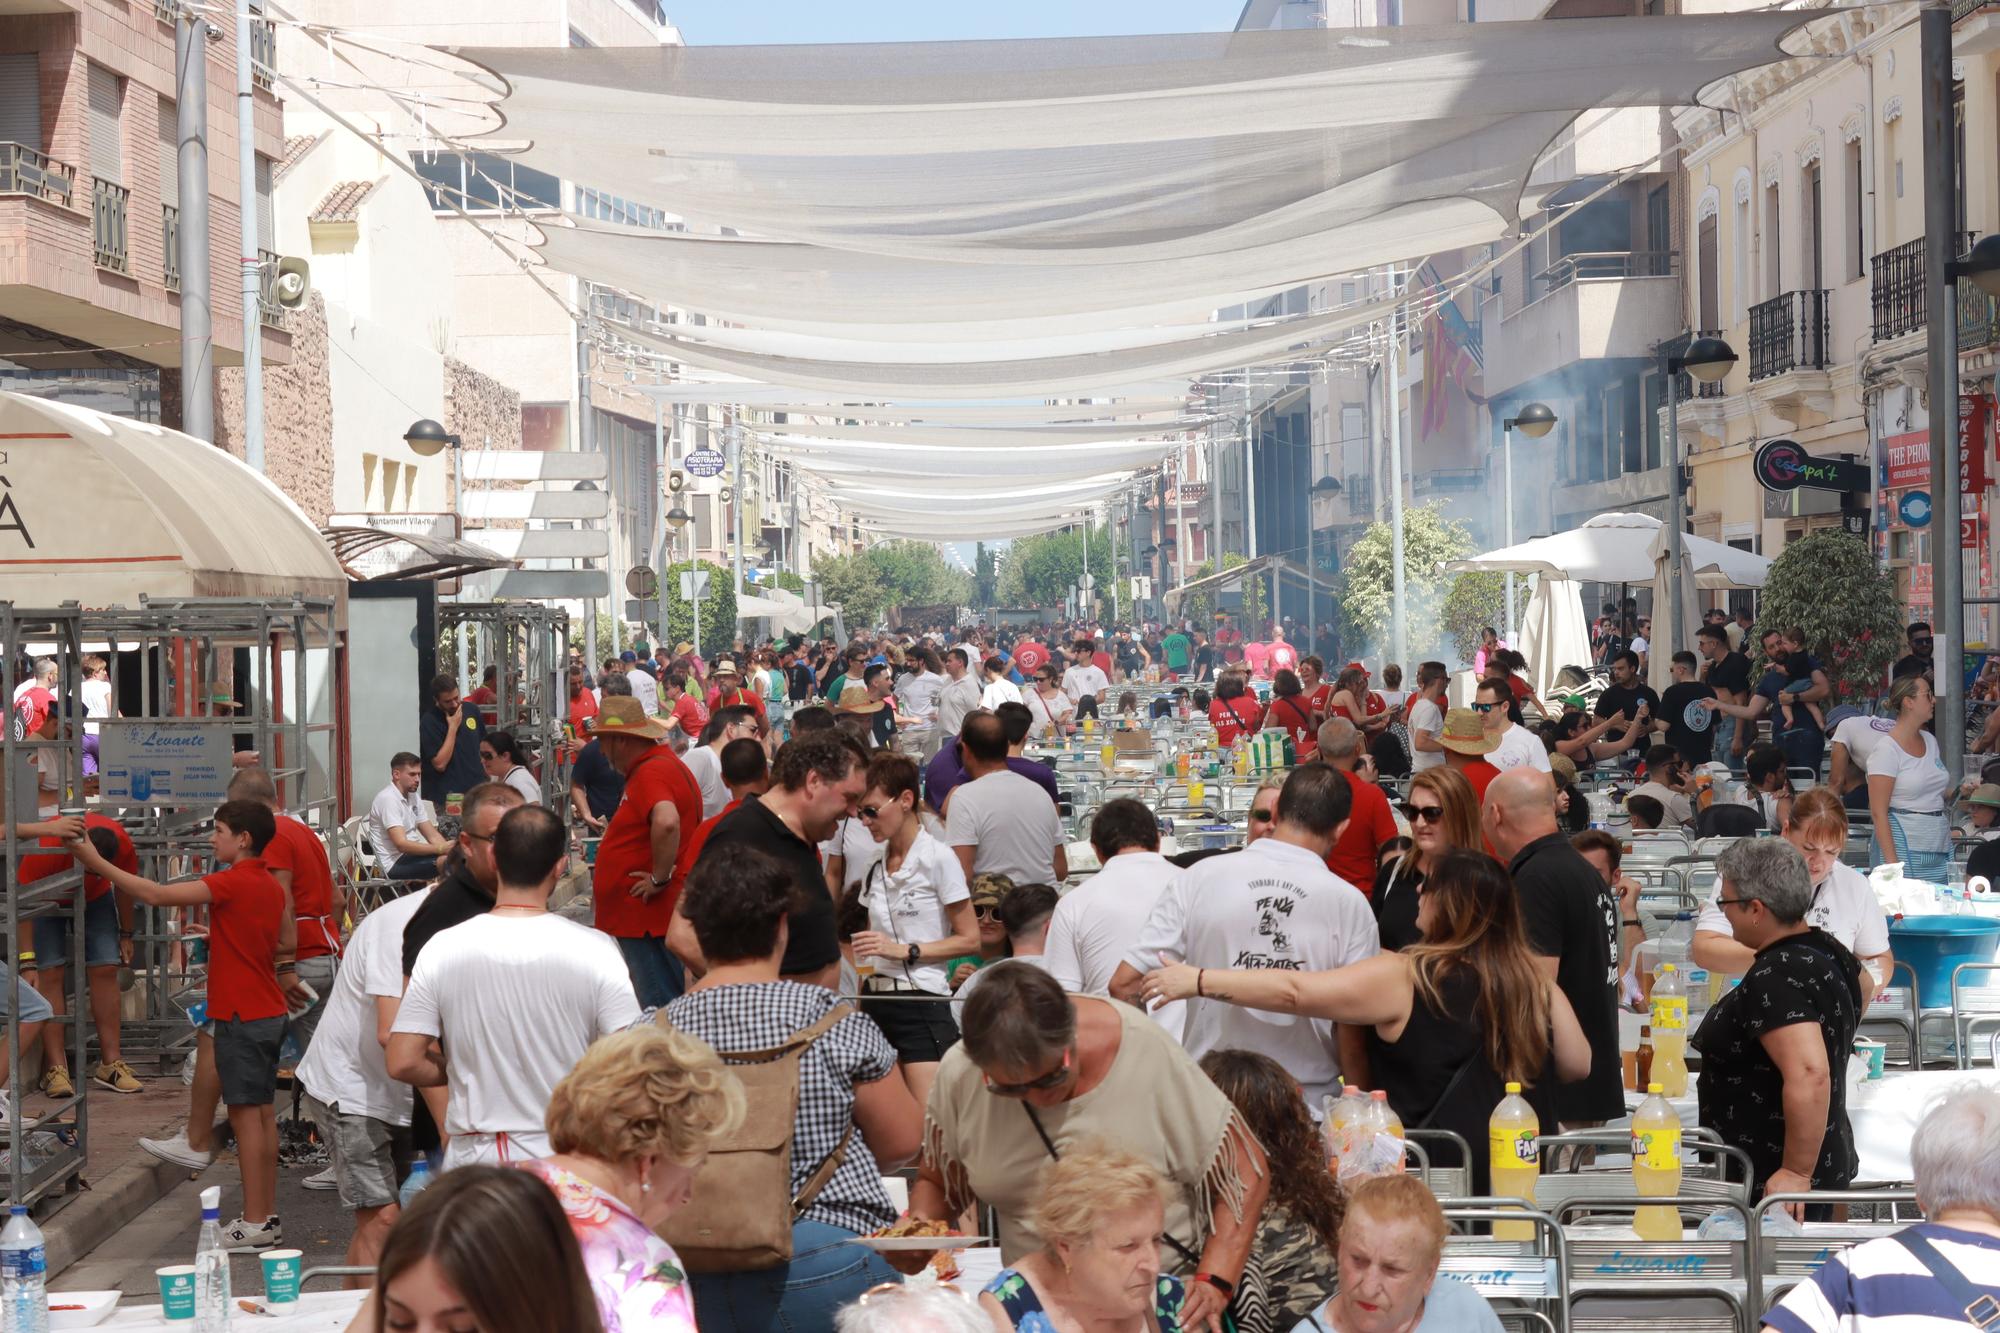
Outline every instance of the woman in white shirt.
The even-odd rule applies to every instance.
[[[503,730],[485,732],[480,741],[480,759],[489,779],[504,783],[519,792],[529,805],[542,805],[541,783],[525,765],[522,751],[510,732]]]
[[[979,951],[979,933],[969,890],[955,851],[925,830],[917,810],[919,773],[913,758],[897,753],[880,751],[872,757],[859,815],[882,847],[882,856],[869,865],[859,895],[868,913],[868,927],[851,936],[852,955],[861,974],[862,1012],[873,1018],[897,1053],[903,1076],[919,1105],[925,1104],[944,1053],[959,1040],[945,967],[946,960]]]
[[[1872,864],[1902,861],[1906,877],[1944,884],[1950,875],[1950,828],[1944,800],[1949,781],[1935,738],[1922,728],[1933,716],[1935,700],[1929,682],[1920,675],[1910,675],[1893,683],[1884,710],[1895,721],[1892,730],[1873,747],[1867,762],[1869,800],[1875,847]]]
[[[1053,663],[1044,663],[1037,672],[1035,686],[1026,693],[1024,702],[1032,717],[1027,738],[1032,741],[1059,741],[1070,729],[1074,704],[1061,684],[1061,673]]]

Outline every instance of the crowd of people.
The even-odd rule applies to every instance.
[[[1792,636],[1765,635],[1765,678],[1752,690],[1740,641],[1714,615],[1664,698],[1644,684],[1645,624],[1605,636],[1610,681],[1596,698],[1536,690],[1521,656],[1488,631],[1465,707],[1450,706],[1447,662],[1371,668],[1293,646],[1288,625],[1139,628],[934,626],[833,643],[740,644],[709,660],[684,645],[569,666],[566,753],[540,755],[515,738],[509,701],[442,675],[367,812],[365,874],[386,884],[379,907],[351,917],[317,833],[282,812],[269,774],[246,766],[215,813],[211,873],[166,884],[146,878],[114,819],[19,819],[50,867],[81,866],[99,1083],[119,1087],[115,1009],[98,1013],[97,984],[141,904],[206,917],[209,992],[186,1128],[148,1150],[197,1172],[212,1164],[218,1105],[236,1141],[242,1206],[225,1239],[244,1252],[281,1245],[275,1092],[285,1040],[331,1166],[318,1179],[354,1214],[346,1261],[375,1271],[359,1328],[702,1330],[1475,1330],[1501,1327],[1481,1296],[1437,1271],[1449,1227],[1421,1181],[1393,1173],[1345,1189],[1330,1173],[1318,1118],[1344,1088],[1374,1090],[1405,1125],[1460,1135],[1469,1193],[1490,1193],[1487,1116],[1516,1083],[1547,1131],[1596,1128],[1625,1114],[1618,1013],[1639,998],[1634,958],[1646,932],[1617,838],[1592,828],[1578,770],[1595,763],[1630,771],[1630,817],[1773,831],[1730,844],[1693,939],[1696,964],[1737,979],[1689,1040],[1702,1059],[1698,1119],[1752,1162],[1752,1198],[1847,1186],[1857,1165],[1840,1076],[1862,1014],[1894,963],[1869,886],[1842,859],[1850,813],[1915,874],[1951,835],[1922,658],[1860,728],[1824,705],[1824,674]],[[1083,731],[1140,724],[1137,683],[1154,709],[1208,721],[1220,746],[1282,728],[1298,761],[1254,791],[1240,849],[1164,854],[1158,812],[1129,796],[1098,805],[1084,835],[1095,870],[1072,885],[1063,778],[1028,751]],[[1930,1243],[1989,1288],[2000,1264],[2000,1098],[1963,1094],[1919,1131]],[[975,1300],[899,1286],[907,1257],[855,1243],[902,1220],[962,1227],[974,1205],[992,1210],[1003,1269]],[[1883,1281],[1909,1261],[1862,1248],[1786,1300],[1774,1327],[1828,1329],[1849,1312],[1930,1301]],[[1803,731],[1834,732],[1830,780],[1794,788]],[[1745,781],[1718,797],[1690,771],[1740,754]],[[1989,828],[2000,813],[1999,784],[1966,793]],[[405,1206],[400,1194],[417,1159],[440,1173]],[[25,1036],[40,992],[14,986]]]

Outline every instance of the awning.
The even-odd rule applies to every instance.
[[[808,605],[796,594],[775,587],[767,590],[768,595],[741,594],[736,599],[738,621],[768,619],[779,634],[803,633],[810,630],[830,613],[828,608]]]
[[[1181,599],[1187,595],[1240,588],[1244,578],[1267,572],[1276,572],[1286,578],[1332,593],[1337,592],[1337,585],[1317,573],[1282,556],[1267,555],[1254,558],[1240,565],[1190,581],[1180,587],[1164,591],[1163,598],[1168,606],[1177,609]]]
[[[321,532],[340,563],[354,581],[403,580],[443,581],[486,570],[519,568],[519,563],[474,543],[410,532],[399,532],[364,526],[322,527]]]
[[[1533,573],[1580,582],[1612,584],[1652,584],[1656,574],[1652,545],[1661,534],[1662,520],[1644,514],[1614,513],[1595,516],[1576,528],[1444,565],[1445,572],[1500,572]],[[1764,585],[1771,559],[1691,534],[1683,534],[1683,546],[1698,587],[1706,589],[1756,588]]]

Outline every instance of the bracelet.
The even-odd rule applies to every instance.
[[[1626,918],[1622,920],[1622,924],[1627,927],[1634,927],[1643,928],[1644,923],[1641,919],[1635,918]]]
[[[285,963],[276,965],[275,970],[276,974],[280,976],[291,974],[296,974],[296,963]]]
[[[1215,1274],[1203,1271],[1197,1271],[1190,1281],[1208,1284],[1218,1291],[1227,1299],[1233,1299],[1236,1287],[1234,1283]]]
[[[1197,997],[1205,998],[1203,987],[1203,974],[1205,969],[1197,969],[1197,982],[1196,993]]]

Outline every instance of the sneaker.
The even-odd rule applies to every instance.
[[[282,1240],[280,1218],[274,1214],[262,1224],[252,1224],[239,1218],[222,1229],[221,1238],[224,1248],[231,1253],[254,1253],[278,1246]]]
[[[184,1126],[170,1138],[162,1139],[141,1138],[137,1141],[142,1149],[159,1160],[182,1167],[197,1173],[207,1168],[213,1162],[214,1152],[202,1152],[191,1148]]]
[[[123,1059],[109,1062],[100,1062],[93,1071],[92,1081],[98,1086],[122,1094],[136,1094],[142,1090],[142,1085],[129,1065]]]
[[[337,1174],[334,1167],[330,1166],[320,1172],[304,1179],[301,1183],[304,1189],[319,1191],[332,1191],[338,1188]]]
[[[45,1071],[39,1083],[40,1091],[54,1099],[65,1099],[75,1096],[75,1089],[68,1068],[61,1066],[53,1066]]]
[[[11,1125],[14,1119],[14,1115],[10,1095],[5,1089],[0,1088],[0,1126]]]

